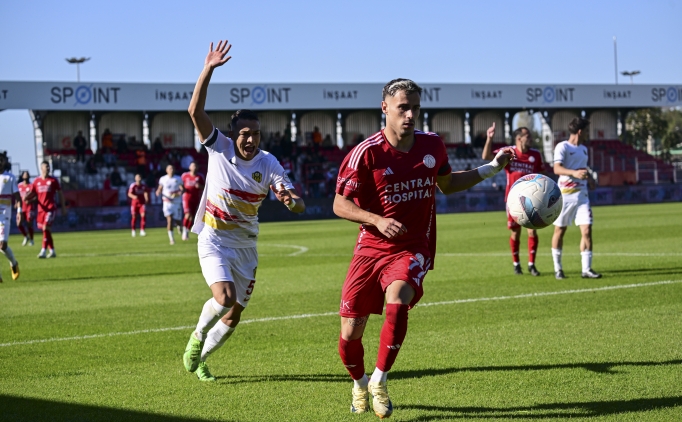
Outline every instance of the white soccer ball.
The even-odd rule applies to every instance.
[[[531,174],[520,177],[512,186],[507,197],[507,210],[510,216],[521,226],[532,229],[538,229],[546,227],[550,225],[557,219],[561,212],[563,204],[563,201],[560,189],[553,180],[545,176],[538,174]]]

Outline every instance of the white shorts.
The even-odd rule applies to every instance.
[[[171,217],[176,220],[181,220],[182,218],[180,203],[179,202],[175,202],[163,201],[163,213],[164,217]]]
[[[573,220],[576,226],[587,225],[592,225],[593,223],[592,213],[588,195],[579,195],[576,197],[570,197],[567,200],[567,195],[563,195],[563,207],[561,213],[557,219],[553,224],[560,227],[568,227]]]
[[[231,248],[218,245],[200,234],[198,241],[198,253],[203,276],[209,286],[217,282],[224,281],[233,282],[237,295],[236,302],[245,307],[247,306],[254,288],[258,261],[257,247],[247,248]]]
[[[10,228],[11,228],[10,223],[10,219],[7,215],[0,214],[0,241],[6,242],[9,240]]]

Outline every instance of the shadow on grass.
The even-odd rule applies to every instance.
[[[433,412],[436,414],[424,415],[408,420],[416,422],[422,422],[440,420],[465,419],[535,419],[564,418],[580,418],[609,416],[635,412],[642,412],[682,406],[682,395],[672,397],[648,398],[626,400],[555,403],[538,404],[531,406],[505,407],[470,407],[414,405],[406,404],[397,406],[397,410],[406,409],[416,410],[424,412]]]
[[[652,366],[677,365],[682,364],[682,359],[656,362],[652,361],[636,362],[630,362],[626,361],[620,362],[571,363],[561,364],[531,365],[487,366],[463,367],[441,368],[401,371],[392,371],[390,375],[390,379],[404,379],[444,375],[462,372],[481,372],[504,371],[529,371],[563,369],[583,369],[598,373],[616,374],[619,373],[612,368],[620,366],[641,366],[645,367]]]
[[[610,269],[604,273],[607,274],[626,274],[639,276],[640,275],[675,275],[679,276],[682,272],[682,267],[659,267],[657,268],[641,268],[619,269]]]
[[[117,422],[121,421],[144,422],[205,422],[205,419],[187,418],[149,413],[137,411],[70,403],[58,402],[39,399],[0,395],[0,420],[5,421],[27,422],[40,421],[60,421]]]

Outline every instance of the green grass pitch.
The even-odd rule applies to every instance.
[[[356,224],[338,220],[262,224],[259,250],[261,255],[254,295],[238,329],[226,345],[208,360],[217,383],[202,383],[184,370],[181,357],[191,330],[210,291],[203,280],[196,255],[196,238],[170,247],[164,229],[149,230],[147,238],[131,238],[129,230],[55,234],[58,259],[37,260],[38,246],[21,248],[19,236],[9,239],[21,266],[21,279],[12,281],[4,258],[0,260],[4,282],[0,287],[0,421],[365,421],[378,419],[372,414],[349,414],[351,382],[337,355],[339,294],[357,233]],[[503,212],[440,215],[438,219],[438,253],[435,269],[425,277],[425,297],[411,313],[407,339],[389,378],[389,391],[395,407],[392,421],[485,420],[681,421],[682,415],[682,203],[594,208],[594,268],[605,275],[600,281],[580,278],[579,229],[570,227],[564,243],[564,267],[568,280],[554,280],[550,250],[551,228],[540,231],[540,251],[537,265],[542,277],[513,276]],[[382,317],[372,315],[364,338],[367,373],[374,369]],[[525,232],[521,244],[521,263],[527,260]]]

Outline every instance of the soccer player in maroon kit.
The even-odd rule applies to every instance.
[[[184,186],[185,190],[182,196],[182,201],[184,213],[183,220],[182,240],[188,240],[190,231],[194,221],[194,216],[196,215],[201,198],[205,181],[203,175],[197,173],[197,166],[195,162],[192,162],[189,166],[189,171],[182,174],[181,178]]]
[[[142,183],[142,177],[140,173],[136,173],[135,176],[135,182],[130,185],[127,194],[131,201],[131,227],[132,231],[131,233],[132,237],[136,236],[135,228],[136,222],[136,215],[140,214],[140,236],[146,236],[145,228],[146,220],[145,216],[146,212],[146,205],[149,201],[149,190],[147,186]]]
[[[530,147],[532,143],[531,133],[527,127],[519,127],[512,134],[515,141],[514,153],[516,158],[505,168],[507,178],[506,182],[505,201],[513,184],[521,177],[528,174],[543,172],[542,154],[537,150]],[[521,266],[519,260],[519,255],[521,232],[521,226],[517,224],[511,216],[507,213],[507,227],[511,231],[510,244],[515,274],[522,275]],[[535,266],[535,261],[538,244],[538,238],[536,229],[527,229],[528,235],[528,247],[529,255],[528,270],[531,275],[536,276],[541,275]],[[496,151],[492,151],[492,142],[495,132],[495,124],[488,129],[486,142],[481,157],[486,160],[492,159]]]
[[[414,125],[419,115],[421,88],[411,80],[395,79],[384,86],[381,106],[386,118],[386,128],[362,142],[349,153],[340,167],[333,210],[339,217],[361,224],[358,239],[342,291],[340,307],[341,325],[339,352],[342,361],[353,379],[351,412],[363,413],[369,410],[369,392],[373,397],[373,410],[381,418],[390,416],[393,410],[386,386],[386,379],[406,336],[408,312],[420,299],[423,293],[423,279],[428,270],[433,268],[436,241],[435,186],[445,194],[465,190],[500,171],[514,157],[511,148],[503,148],[490,163],[473,170],[452,173],[444,143],[436,134],[415,131]],[[382,328],[376,368],[369,380],[365,373],[362,337],[370,314],[381,314],[386,300],[386,318]]]
[[[37,197],[37,225],[43,232],[42,248],[37,258],[52,258],[56,257],[53,240],[51,232],[51,226],[54,221],[57,206],[55,196],[59,194],[62,215],[66,215],[66,209],[64,199],[59,182],[57,179],[49,175],[50,171],[50,164],[46,161],[42,161],[40,168],[41,175],[34,180],[30,192],[26,195],[25,200],[30,201]],[[48,249],[49,253],[45,254]]]
[[[27,244],[34,245],[34,233],[33,224],[35,208],[35,201],[26,201],[26,196],[31,190],[30,176],[28,171],[23,171],[18,184],[19,191],[21,198],[21,212],[17,214],[17,226],[24,237],[22,244],[23,247]]]

